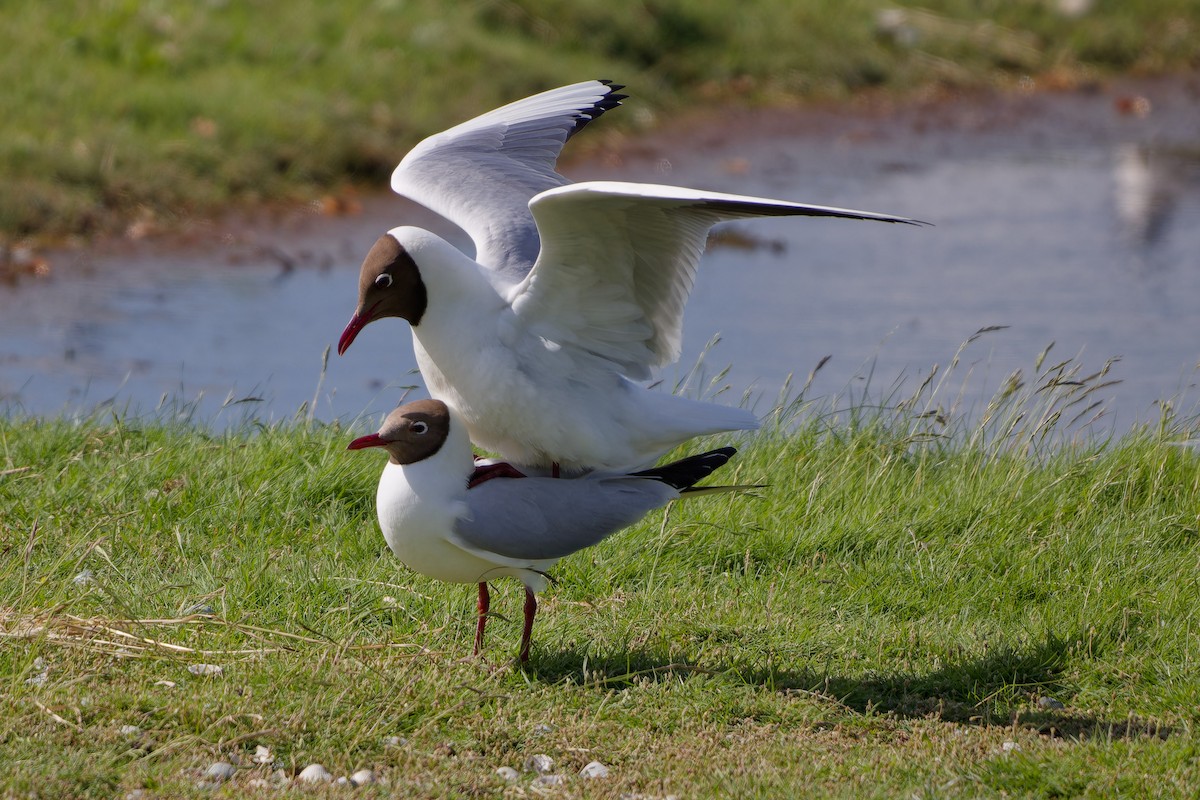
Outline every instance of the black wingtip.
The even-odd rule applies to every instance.
[[[730,460],[736,452],[735,447],[725,447],[681,459],[671,463],[632,474],[633,476],[655,479],[667,484],[680,491],[685,490],[707,477]]]
[[[622,84],[616,84],[606,79],[600,79],[598,82],[607,87],[609,91],[589,108],[580,109],[576,117],[576,124],[568,134],[568,139],[580,131],[589,123],[598,118],[606,112],[621,105],[621,101],[628,98],[628,95],[617,92],[626,87]]]

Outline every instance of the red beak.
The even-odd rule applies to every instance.
[[[378,433],[373,433],[355,439],[349,443],[347,449],[352,450],[356,450],[368,448],[385,446],[387,443],[382,439]]]
[[[358,334],[370,319],[360,316],[356,313],[352,317],[339,338],[337,351],[340,357],[347,350]]]
[[[378,301],[361,314],[356,312],[346,326],[339,339],[338,346],[338,355],[343,355],[363,328],[375,318],[375,310],[382,301]]]

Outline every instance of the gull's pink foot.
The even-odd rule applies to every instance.
[[[524,622],[519,659],[522,664],[529,660],[529,656],[531,641],[531,635],[535,616],[537,609],[537,604],[534,592],[526,586],[526,597],[524,607]]]
[[[481,582],[477,585],[479,590],[477,607],[478,615],[477,627],[474,646],[474,655],[478,656],[481,652],[487,616],[490,608],[490,597],[486,582]]]
[[[527,476],[522,473],[506,461],[494,464],[483,466],[476,466],[468,481],[468,488],[473,488],[489,480],[496,478],[523,478]]]

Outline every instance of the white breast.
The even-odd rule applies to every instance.
[[[404,564],[415,571],[439,580],[462,583],[475,583],[499,576],[494,565],[461,549],[451,542],[454,521],[466,511],[466,505],[450,491],[443,491],[435,486],[412,487],[402,466],[388,463],[381,476],[377,496],[377,508],[380,525],[390,549]]]

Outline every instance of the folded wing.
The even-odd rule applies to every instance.
[[[560,479],[548,478],[496,479],[482,484],[468,492],[469,517],[461,518],[455,524],[456,545],[495,562],[497,556],[510,559],[509,566],[522,567],[533,561],[558,559],[594,544],[641,519],[645,514],[679,496],[676,490],[661,481],[634,477],[611,477],[594,479]]]

